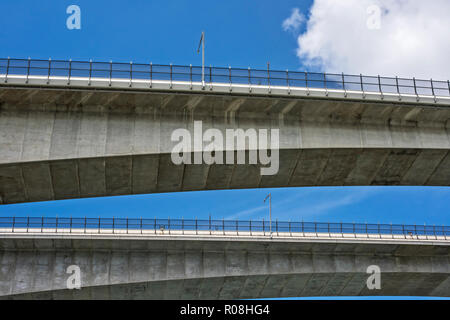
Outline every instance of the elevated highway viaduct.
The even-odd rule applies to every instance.
[[[106,234],[93,230],[87,233],[69,234],[67,230],[37,230],[29,229],[27,233],[18,234],[0,229],[0,299],[224,299],[327,296],[450,296],[449,240],[441,236],[434,237],[372,236],[348,234],[344,237],[340,234],[275,234],[273,238],[261,235],[249,235],[244,232],[223,234],[215,231],[195,234],[166,233],[147,231],[143,234],[138,233]],[[374,265],[380,268],[380,289],[368,289],[368,267]],[[67,283],[73,271],[67,272],[72,264],[80,268],[81,289],[68,289]]]
[[[400,93],[397,80],[397,93],[365,92],[361,82],[361,90],[281,86],[189,81],[165,80],[151,80],[114,78],[111,72],[109,78],[52,75],[50,69],[46,75],[4,73],[0,62],[0,204],[7,204],[65,199],[179,191],[304,186],[406,185],[427,186],[450,186],[450,83],[447,96]],[[324,234],[267,237],[259,235],[209,233],[205,234],[106,234],[102,232],[77,234],[61,230],[31,230],[24,233],[0,230],[0,298],[93,299],[217,298],[222,299],[307,296],[409,295],[420,296],[450,296],[448,237],[367,237]],[[170,159],[175,143],[170,138],[175,129],[185,128],[192,132],[196,120],[202,121],[203,129],[279,129],[279,172],[274,175],[261,175],[260,164],[174,164]],[[371,265],[380,266],[382,282],[381,290],[368,290],[366,268]],[[81,269],[81,290],[67,290],[67,268],[75,264]]]
[[[67,78],[62,77],[10,76],[0,75],[0,202],[4,204],[76,198],[198,190],[308,186],[407,185],[450,186],[450,97],[428,97],[416,95],[371,93],[326,89],[291,88],[211,83],[202,88],[201,83],[154,81],[151,86],[143,80]],[[214,128],[224,131],[228,128],[280,129],[279,172],[274,175],[260,175],[260,164],[189,164],[175,165],[171,160],[171,151],[176,143],[170,140],[172,132],[179,128],[193,129],[194,120],[202,120],[203,130]]]

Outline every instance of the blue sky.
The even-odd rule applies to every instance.
[[[264,68],[269,60],[274,69],[309,69],[297,55],[297,38],[306,31],[312,1],[191,1],[183,0],[159,2],[153,1],[88,1],[84,0],[58,1],[54,0],[32,1],[18,0],[0,2],[0,12],[4,13],[0,22],[0,56],[64,59],[85,59],[183,64],[199,64],[201,58],[196,52],[201,30],[206,31],[206,65]],[[273,196],[273,217],[283,220],[366,222],[450,225],[450,189],[429,187],[341,187],[337,188],[295,188],[213,191],[112,197],[7,205],[0,206],[0,216],[42,216],[70,216],[162,217],[207,218],[210,214],[215,218],[242,219],[261,219],[268,216],[268,207],[262,201],[270,191]],[[66,26],[66,7],[76,3],[81,9],[81,30],[69,30]],[[292,13],[295,7],[303,18],[297,29],[284,30],[282,24]]]
[[[1,56],[64,59],[84,59],[124,61],[184,64],[201,64],[201,58],[196,52],[201,31],[205,29],[207,42],[206,63],[214,65],[240,67],[265,68],[269,60],[273,68],[296,69],[300,67],[295,52],[295,37],[283,31],[280,24],[290,14],[293,7],[307,9],[312,1],[285,1],[281,3],[272,1],[190,1],[186,0],[168,1],[135,1],[99,0],[95,1],[79,0],[64,1],[58,0],[26,1],[27,0],[1,1],[0,9],[3,14],[0,22]],[[67,30],[66,25],[66,8],[73,3],[81,8],[81,30]]]
[[[395,6],[388,8],[384,23],[387,27],[369,35],[382,42],[372,41],[375,47],[360,48],[353,43],[355,38],[365,39],[367,30],[354,28],[354,38],[339,29],[355,16],[337,16],[338,23],[324,15],[319,5],[310,15],[312,0],[256,1],[244,0],[210,1],[170,0],[166,1],[64,0],[17,0],[0,2],[0,57],[96,60],[169,64],[200,64],[201,58],[196,52],[201,30],[206,31],[206,65],[265,68],[269,60],[273,69],[343,71],[370,73],[376,71],[386,75],[410,71],[420,75],[445,77],[441,70],[450,70],[439,62],[448,60],[448,33],[442,42],[434,31],[435,41],[426,36],[426,45],[410,51],[410,57],[400,54],[396,61],[391,51],[400,52],[402,43],[385,41],[387,32],[395,35],[397,15],[417,14],[426,10],[399,10]],[[336,188],[282,188],[278,189],[214,191],[128,196],[7,205],[0,206],[0,216],[47,216],[136,217],[207,218],[210,214],[215,218],[242,219],[259,219],[268,217],[268,208],[262,201],[270,191],[273,196],[273,217],[282,220],[329,221],[450,225],[450,189],[429,187],[340,187]],[[81,30],[67,30],[66,25],[66,7],[76,3],[81,9]],[[292,13],[295,7],[303,18],[298,27],[287,31],[281,25]],[[412,35],[421,36],[421,20],[413,18],[408,20],[415,25],[410,28]],[[448,19],[437,25],[446,34]],[[446,7],[438,11],[446,14],[448,7],[440,0],[435,0]],[[380,58],[370,57],[370,64],[365,57],[374,52]],[[428,52],[442,53],[442,58],[433,54],[430,59]],[[366,0],[354,2],[353,9]],[[345,14],[352,14],[352,10],[344,8]],[[309,39],[322,39],[313,44]],[[335,24],[328,29],[326,22]],[[313,19],[317,22],[315,26],[310,24]],[[389,55],[390,59],[384,59],[383,54]],[[319,30],[329,30],[321,35]],[[350,53],[341,48],[351,48]],[[343,46],[336,45],[335,39]],[[318,66],[314,61],[322,61]],[[421,51],[426,46],[427,52]],[[414,63],[420,59],[421,64]]]

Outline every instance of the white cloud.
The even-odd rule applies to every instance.
[[[303,14],[301,14],[298,8],[294,8],[292,11],[291,16],[283,21],[282,26],[284,31],[286,31],[297,32],[305,20],[305,18]]]
[[[290,196],[283,196],[281,200],[278,199],[273,201],[273,208],[281,208],[286,204],[294,202],[303,198],[307,198],[315,192],[311,189],[306,189],[308,190],[303,190]],[[244,210],[238,212],[232,215],[226,217],[227,220],[231,220],[240,219],[247,218],[245,219],[255,218],[255,214],[261,212],[268,212],[269,208],[268,202],[263,205]],[[265,216],[264,214],[260,219]]]
[[[258,206],[260,207],[256,207],[238,212],[235,214],[226,217],[228,218],[225,219],[230,220],[235,220],[243,218],[247,218],[250,217],[257,212],[263,211],[264,210],[268,210],[268,206]]]
[[[305,32],[299,36],[297,53],[305,66],[318,68],[327,72],[341,72],[372,75],[401,76],[429,79],[446,80],[450,78],[450,0],[434,0],[430,1],[416,0],[315,0],[310,13]],[[377,25],[378,16],[374,6],[380,7],[379,24]]]
[[[372,189],[364,188],[360,189],[355,188],[347,190],[346,194],[338,196],[334,198],[327,199],[326,201],[322,201],[325,199],[318,199],[311,203],[297,207],[294,212],[290,212],[289,215],[290,215],[296,212],[302,212],[302,218],[311,219],[321,215],[329,214],[335,210],[340,208],[354,205],[366,199],[379,193],[379,189]]]
[[[281,199],[275,195],[272,205],[272,210],[275,217],[280,220],[287,220],[293,217],[297,217],[299,219],[303,218],[311,221],[317,217],[329,214],[344,207],[350,207],[355,205],[366,199],[374,196],[380,193],[380,188],[350,188],[342,189],[338,192],[336,189],[334,192],[321,190],[314,188],[308,188],[287,196],[283,196]],[[268,204],[258,206],[241,211],[226,217],[227,220],[244,219],[262,220],[268,218],[269,210]]]

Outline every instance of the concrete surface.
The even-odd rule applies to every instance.
[[[147,193],[180,191],[298,186],[397,185],[423,185],[446,186],[450,185],[450,138],[449,131],[450,107],[418,103],[356,101],[327,98],[265,96],[218,94],[208,91],[201,93],[101,90],[88,89],[23,87],[19,88],[0,86],[0,201],[4,204],[62,199]],[[178,128],[192,128],[194,120],[202,120],[204,129],[217,128],[223,131],[228,128],[280,129],[280,170],[276,176],[260,176],[260,165],[173,165],[169,155],[175,143],[170,140],[171,133]]]
[[[0,298],[8,299],[225,299],[309,296],[366,296],[371,295],[450,296],[450,286],[449,241],[388,240],[340,239],[247,239],[239,237],[204,237],[186,236],[176,239],[146,236],[130,238],[115,236],[116,238],[99,235],[76,236],[67,234],[58,238],[42,235],[16,235],[2,235],[0,241]],[[366,272],[369,265],[378,265],[381,270],[381,290],[369,290],[365,284],[369,276]],[[71,265],[78,265],[81,270],[81,289],[67,289],[67,268]]]

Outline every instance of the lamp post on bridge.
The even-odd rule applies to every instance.
[[[269,226],[270,236],[272,239],[272,221],[271,206],[272,208],[271,204],[271,200],[272,198],[271,193],[269,193],[264,200],[264,204],[269,197]]]
[[[202,48],[202,86],[204,89],[205,85],[204,74],[205,54],[205,34],[203,30],[201,36],[201,37],[198,48],[197,53],[200,53],[200,45]]]

